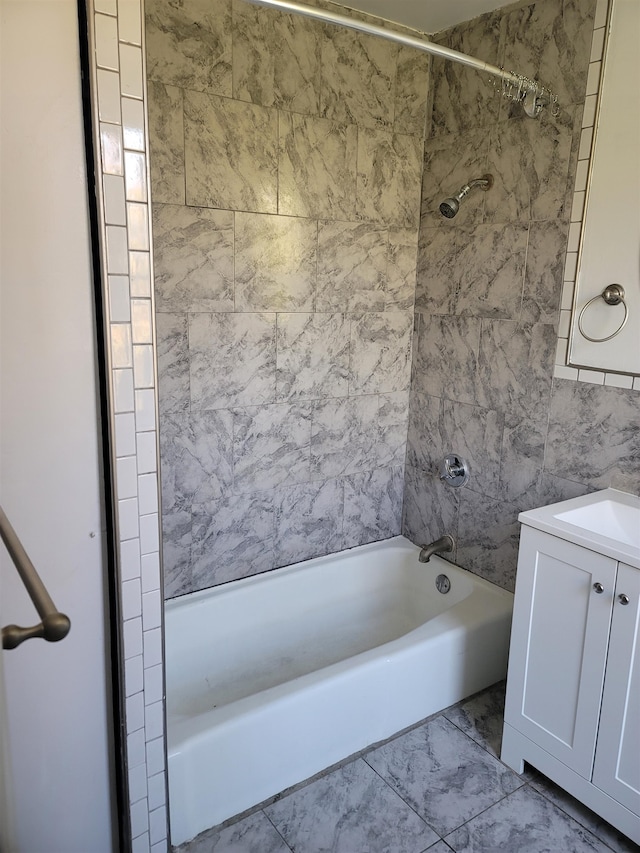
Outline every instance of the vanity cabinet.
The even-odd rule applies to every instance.
[[[524,524],[521,533],[506,699],[502,760],[521,774],[527,761],[640,844],[640,570],[623,562]]]

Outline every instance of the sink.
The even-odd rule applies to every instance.
[[[640,497],[613,489],[607,489],[588,495],[521,513],[518,519],[523,523],[604,554],[640,569]]]
[[[554,514],[554,518],[585,529],[597,534],[618,540],[629,545],[640,547],[640,509],[621,502],[617,500],[605,499],[590,504]]]

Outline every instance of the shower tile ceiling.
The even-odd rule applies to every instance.
[[[333,0],[340,5],[356,9],[390,21],[400,23],[426,33],[432,34],[453,25],[476,17],[483,13],[508,4],[513,0],[460,0]]]

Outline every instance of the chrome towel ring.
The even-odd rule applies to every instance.
[[[591,299],[583,306],[578,317],[578,328],[583,337],[592,342],[604,342],[610,340],[619,334],[626,324],[628,317],[628,306],[625,300],[625,292],[623,287],[618,284],[611,284],[604,288],[602,292]],[[599,299],[603,299],[606,304],[614,306],[621,303],[624,307],[624,315],[621,325],[611,334],[602,338],[595,338],[588,335],[584,330],[582,326],[583,316],[588,307]]]

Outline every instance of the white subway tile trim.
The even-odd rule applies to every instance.
[[[96,95],[100,145],[99,182],[105,270],[110,276],[105,314],[109,330],[109,363],[112,371],[111,402],[116,462],[115,493],[118,508],[119,572],[126,701],[125,723],[129,773],[129,814],[134,853],[168,850],[167,797],[165,768],[164,675],[162,665],[162,618],[158,470],[157,404],[155,363],[150,218],[145,105],[143,6],[141,0],[90,0],[89,7],[94,50],[89,50],[92,72]]]
[[[99,147],[98,177],[101,228],[104,251],[103,265],[110,278],[105,310],[109,333],[109,363],[112,371],[111,398],[116,463],[114,493],[118,508],[119,571],[126,698],[125,731],[128,756],[129,812],[134,853],[148,853],[153,842],[154,853],[164,853],[168,846],[162,653],[162,619],[157,450],[157,409],[150,240],[148,170],[145,113],[145,90],[143,8],[140,0],[89,0],[92,45],[89,52],[99,128],[97,143]],[[145,707],[154,708],[146,726]]]
[[[117,125],[102,123],[100,125],[100,144],[102,163],[102,169],[104,174],[108,174],[123,175],[123,156],[122,135],[121,128]]]
[[[126,657],[138,655],[142,656],[143,650],[143,644],[142,621],[140,616],[126,621],[123,625],[123,635],[126,651]],[[129,764],[134,763],[131,755],[129,752]],[[140,764],[144,761],[144,756],[138,760]]]
[[[607,386],[631,390],[633,387],[634,378],[630,375],[624,375],[607,373],[605,376],[605,380],[604,384]]]
[[[147,797],[148,793],[148,788],[146,772],[146,768],[143,764],[129,768],[128,779],[129,777],[130,798],[132,803],[137,802]]]
[[[144,765],[146,768],[146,748],[144,734],[144,730],[140,729],[127,736],[127,747],[129,763],[129,767]]]
[[[96,60],[98,67],[118,71],[119,67],[118,38],[118,27],[116,19],[105,15],[97,14],[95,19],[96,29]]]

